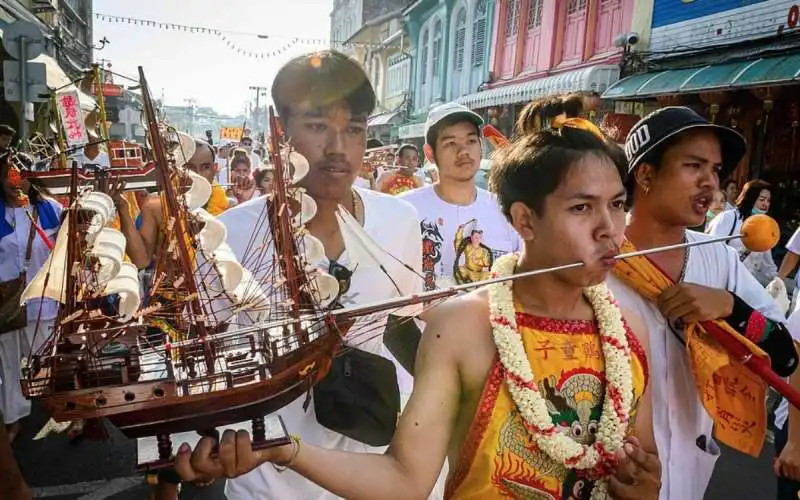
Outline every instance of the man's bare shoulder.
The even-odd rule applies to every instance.
[[[481,289],[452,298],[431,309],[425,334],[432,333],[449,345],[456,348],[466,347],[475,342],[488,339],[490,332],[488,294],[487,289]]]

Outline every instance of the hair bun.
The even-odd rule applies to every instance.
[[[606,137],[599,127],[592,122],[583,118],[566,118],[563,114],[553,119],[551,126],[554,129],[561,131],[562,135],[565,128],[570,129],[579,129],[591,133],[602,141],[606,142]]]

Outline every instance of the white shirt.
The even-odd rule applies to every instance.
[[[795,300],[794,309],[790,313],[786,326],[794,339],[800,342],[800,299],[797,294],[800,294],[800,271],[798,271],[796,278],[798,285],[794,290]],[[782,429],[788,418],[788,403],[784,397],[775,411],[775,424],[777,428]],[[800,228],[798,228],[787,243],[786,249],[792,253],[800,255]]]
[[[5,207],[5,220],[15,228],[14,232],[0,239],[0,283],[18,278],[23,268],[25,260],[30,231],[34,231],[27,213],[32,213],[32,205],[22,208]],[[28,283],[34,278],[49,256],[51,250],[37,233],[32,241],[31,256],[26,274],[26,278]],[[27,314],[29,322],[36,322],[41,304],[41,320],[49,320],[55,318],[58,312],[58,303],[50,299],[35,298],[27,302]],[[55,243],[59,227],[44,230],[51,242]],[[46,200],[54,209],[57,218],[61,216],[62,206],[54,200]]]
[[[430,290],[465,282],[463,272],[459,271],[460,277],[454,273],[454,265],[458,260],[458,266],[464,266],[464,247],[473,231],[482,231],[481,245],[488,247],[494,259],[506,253],[519,251],[521,247],[521,239],[502,213],[494,195],[488,191],[478,188],[475,201],[467,206],[453,205],[442,200],[435,191],[435,185],[429,185],[400,194],[400,198],[411,203],[416,209],[420,217],[423,243],[423,274],[425,278],[425,289]],[[462,236],[457,242],[455,236]],[[459,227],[462,234],[458,235]]]
[[[758,282],[765,286],[776,276],[778,270],[773,258],[770,250],[765,252],[750,252],[743,261],[746,268],[751,272]],[[706,233],[713,236],[723,236],[736,235],[740,234],[741,228],[743,221],[737,209],[725,211],[717,215],[709,224]],[[728,245],[732,247],[742,254],[747,250],[741,240],[737,238],[728,241]]]
[[[403,296],[421,291],[422,281],[418,274],[421,267],[421,242],[418,218],[413,206],[396,198],[373,191],[355,188],[363,201],[365,217],[364,229],[383,250],[392,255],[382,255],[377,258],[397,284]],[[290,470],[280,473],[268,464],[238,478],[227,481],[225,493],[228,499],[265,499],[298,500],[332,499],[337,497]],[[324,448],[355,452],[384,453],[385,447],[375,448],[351,439],[325,428],[315,420],[313,397],[307,411],[303,411],[304,395],[279,411],[290,434],[298,434],[304,442]],[[388,277],[378,266],[365,262],[354,263],[346,250],[336,261],[353,271],[350,288],[341,301],[345,306],[401,296]],[[225,211],[219,218],[228,228],[228,242],[240,262],[264,212],[265,197],[261,196]],[[356,323],[349,331],[345,343],[357,344],[359,349],[382,355],[394,361],[383,344],[382,336],[384,319],[364,318],[361,324],[368,324],[371,340],[364,342],[363,327]],[[401,393],[409,391],[410,375],[396,362]],[[417,273],[409,271],[394,258],[410,265]],[[270,231],[266,224],[260,224],[263,231]],[[255,241],[262,239],[263,235],[255,234]],[[321,266],[326,270],[329,264],[326,260]],[[362,334],[360,340],[358,332],[361,328]]]
[[[643,320],[649,334],[650,351],[649,360],[651,395],[653,399],[653,420],[655,437],[662,466],[662,479],[661,500],[702,500],[720,451],[712,437],[713,423],[701,403],[697,393],[685,347],[673,334],[664,317],[655,306],[613,276],[609,276],[608,284],[621,306],[632,311]],[[689,248],[684,281],[730,291],[773,321],[783,321],[782,314],[772,299],[739,260],[737,252],[729,246],[717,243]],[[711,238],[701,233],[686,231],[687,241],[692,242]],[[701,436],[705,436],[708,444],[702,451],[695,442]]]
[[[85,168],[86,165],[96,165],[97,168],[104,169],[110,169],[110,162],[108,154],[104,151],[100,151],[96,157],[92,159],[87,156],[83,151],[78,158],[80,168]]]
[[[369,179],[368,179],[358,176],[355,180],[353,185],[363,189],[367,189],[367,190],[371,189],[371,185]]]

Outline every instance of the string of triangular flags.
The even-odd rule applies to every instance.
[[[335,40],[314,38],[291,37],[290,41],[274,50],[264,52],[249,50],[238,45],[229,35],[252,36],[260,39],[281,38],[289,38],[284,36],[233,31],[201,26],[186,25],[125,16],[112,15],[101,13],[95,13],[95,18],[103,22],[128,24],[153,28],[168,31],[177,31],[195,34],[212,35],[219,37],[232,50],[243,56],[259,59],[264,59],[280,55],[296,44],[309,45],[323,45],[327,46],[332,43],[339,46],[374,47],[386,47],[379,43],[357,42],[347,42]]]

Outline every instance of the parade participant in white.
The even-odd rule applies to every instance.
[[[483,123],[482,117],[458,103],[446,103],[432,109],[429,113],[425,129],[426,144],[424,150],[429,161],[436,163],[439,169],[439,180],[436,184],[404,193],[401,198],[415,206],[420,216],[423,242],[423,272],[427,290],[458,284],[477,281],[487,278],[493,261],[505,253],[517,251],[521,248],[521,240],[500,211],[494,195],[476,186],[474,178],[479,169],[481,157],[480,127]]]
[[[770,207],[771,199],[770,185],[763,181],[755,179],[746,183],[736,201],[736,208],[721,213],[711,221],[706,232],[713,236],[738,235],[745,219],[751,215],[768,213]],[[745,266],[761,284],[765,286],[777,276],[778,269],[773,259],[771,251],[761,252],[749,252],[739,239],[729,240],[728,245],[736,249]]]
[[[650,336],[651,387],[654,404],[653,411],[654,429],[659,456],[664,466],[660,499],[665,500],[702,499],[720,451],[712,436],[713,422],[702,406],[691,372],[681,325],[707,320],[724,319],[738,331],[755,310],[763,312],[774,331],[758,345],[770,354],[775,372],[785,375],[795,370],[797,359],[789,334],[779,322],[782,317],[774,302],[739,260],[738,252],[721,243],[656,254],[649,258],[677,285],[664,291],[655,303],[651,303],[615,276],[608,279],[609,286],[622,306],[631,309],[644,320]],[[710,237],[686,229],[702,223],[719,183],[720,170],[732,171],[745,152],[745,141],[736,131],[714,125],[687,108],[670,107],[656,111],[643,119],[631,130],[626,143],[630,172],[627,191],[634,207],[625,237],[639,250],[706,239]]]
[[[108,154],[100,148],[100,139],[94,131],[89,131],[89,142],[83,149],[77,158],[80,168],[93,168],[105,170],[110,169],[110,160]]]
[[[777,493],[778,500],[796,498],[800,489],[800,410],[790,409],[787,401],[784,397],[775,411],[775,436],[776,458],[773,467],[778,480]],[[779,272],[779,277],[784,280],[794,271],[800,258],[800,228],[793,233],[786,245],[787,252],[781,264]],[[788,329],[796,339],[800,339],[800,286],[800,273],[798,273],[794,292],[793,305],[786,323]],[[800,386],[800,373],[796,372],[791,379],[792,386]]]
[[[2,202],[0,206],[0,282],[7,282],[18,278],[24,269],[27,283],[33,278],[46,260],[50,251],[47,245],[32,227],[30,215],[35,215],[38,224],[53,242],[60,226],[61,205],[54,200],[44,197],[37,188],[33,187],[29,190],[30,203],[26,206],[18,206],[14,184],[9,178],[9,172],[13,169],[8,164],[8,156],[3,154],[0,158],[0,172],[2,180]],[[21,369],[21,360],[42,345],[49,334],[49,328],[58,311],[58,303],[48,299],[35,299],[27,304],[27,324],[24,328],[0,334],[0,412],[4,415],[5,423],[11,425],[11,439],[18,431],[18,421],[30,414],[31,404],[22,394],[20,385]],[[26,258],[30,244],[30,259]]]
[[[299,57],[287,63],[274,80],[272,93],[282,124],[293,148],[307,159],[310,167],[307,174],[300,182],[317,205],[316,215],[306,224],[306,230],[324,244],[326,258],[323,266],[331,275],[331,264],[347,270],[349,285],[340,301],[344,306],[415,293],[421,289],[420,267],[421,245],[416,212],[408,203],[371,191],[352,187],[361,165],[365,150],[367,118],[375,106],[374,93],[362,69],[341,53],[328,51]],[[310,500],[336,497],[294,472],[265,465],[227,483],[226,494],[229,499],[273,498],[284,500]],[[305,395],[279,411],[290,433],[298,435],[303,441],[327,448],[360,452],[382,452],[384,448],[372,447],[324,427],[315,416],[315,402],[312,391],[308,407],[304,409]],[[244,267],[249,267],[244,252],[258,227],[270,231],[260,218],[266,202],[266,197],[260,197],[228,210],[219,218],[228,228],[228,243]],[[376,318],[363,318],[374,332],[372,339],[352,338],[360,350],[388,357],[382,342],[383,325]],[[346,210],[362,227],[351,228],[383,250],[382,255],[369,255],[352,236],[352,231],[342,231],[338,210]],[[256,233],[253,241],[262,241],[265,236]],[[408,374],[399,373],[401,386],[403,377],[408,381]],[[351,333],[360,329],[358,323],[349,329]],[[410,272],[401,262],[409,265],[418,272]]]

